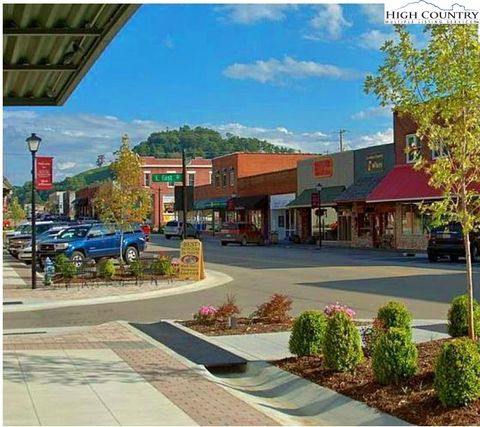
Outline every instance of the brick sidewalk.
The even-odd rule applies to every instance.
[[[105,349],[112,351],[172,403],[200,425],[279,425],[275,421],[226,391],[223,387],[214,383],[132,331],[120,323],[114,322],[92,327],[76,333],[30,335],[4,335],[4,355],[11,357],[16,355],[20,357],[25,352],[47,350],[75,350],[79,351]],[[67,420],[62,420],[62,424],[68,424]]]

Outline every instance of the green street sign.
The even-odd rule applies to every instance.
[[[155,182],[166,182],[170,183],[175,182],[182,182],[183,180],[183,174],[177,173],[167,173],[165,174],[152,174],[152,181]]]

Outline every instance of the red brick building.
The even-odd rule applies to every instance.
[[[195,188],[195,199],[196,221],[204,224],[206,230],[217,228],[224,221],[247,221],[252,222],[262,229],[266,238],[271,228],[271,217],[269,213],[271,196],[276,195],[287,194],[294,198],[296,189],[296,167],[298,161],[313,156],[309,154],[282,154],[260,153],[235,153],[212,159],[212,182],[208,185],[200,186]],[[280,225],[285,224],[285,218],[280,220]]]
[[[83,217],[96,218],[95,208],[94,204],[94,200],[97,194],[100,184],[94,184],[76,191],[74,204],[75,206],[75,217],[78,218]]]
[[[151,221],[154,228],[158,228],[166,222],[175,218],[174,204],[175,200],[174,191],[175,186],[182,186],[181,182],[174,183],[160,182],[153,182],[152,174],[182,173],[182,160],[178,158],[168,158],[142,157],[143,185],[151,189],[152,201],[152,208]],[[208,185],[211,179],[211,160],[200,158],[196,158],[187,162],[187,182],[189,186]],[[82,189],[76,192],[76,217],[96,217],[94,205],[94,200],[98,190],[99,185],[97,184]]]

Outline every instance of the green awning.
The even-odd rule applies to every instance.
[[[321,193],[321,206],[330,206],[335,204],[334,200],[345,190],[345,186],[334,186],[330,187],[326,187],[322,188]],[[315,188],[304,190],[298,197],[285,206],[288,208],[307,208],[311,207],[311,194],[317,191]]]
[[[197,210],[220,209],[226,208],[228,199],[230,199],[227,197],[219,197],[221,198],[217,198],[207,199],[195,201],[194,205],[194,209]]]

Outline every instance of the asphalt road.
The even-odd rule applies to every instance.
[[[425,258],[413,258],[385,252],[327,248],[316,250],[312,247],[252,246],[234,246],[222,247],[219,242],[210,239],[204,241],[207,268],[224,272],[235,279],[227,285],[199,292],[139,301],[64,308],[43,311],[8,313],[4,315],[4,328],[28,328],[89,325],[115,320],[124,320],[136,322],[153,322],[162,319],[188,319],[202,304],[217,305],[223,302],[227,294],[235,295],[244,315],[250,314],[257,305],[267,300],[274,292],[290,295],[294,300],[293,310],[295,314],[310,308],[322,309],[326,304],[337,301],[353,307],[360,318],[373,317],[379,306],[391,299],[403,301],[417,318],[428,319],[445,319],[449,303],[454,296],[465,292],[466,286],[464,267],[461,263],[442,262],[430,265]],[[150,250],[161,251],[174,255],[178,254],[179,240],[168,241],[160,236],[153,236]],[[480,287],[480,264],[474,267],[474,281]],[[476,296],[480,298],[480,290]]]

